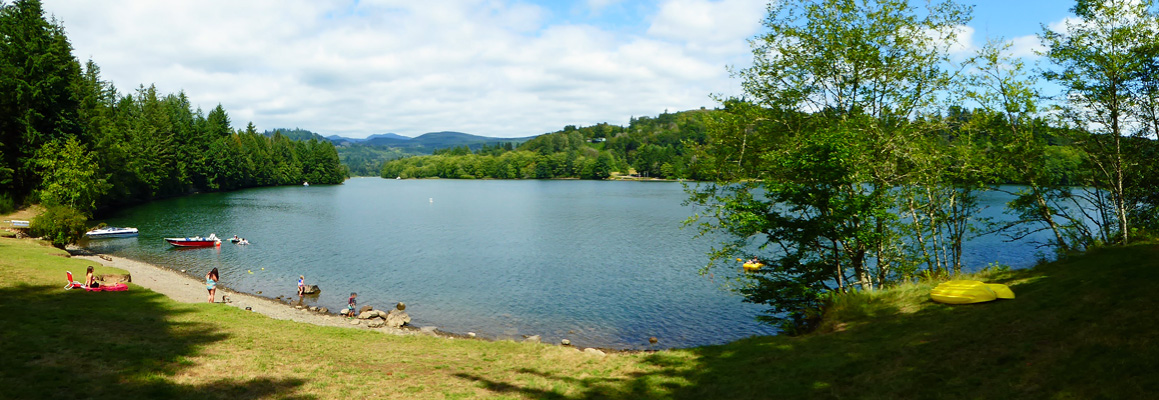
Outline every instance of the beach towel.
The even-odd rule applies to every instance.
[[[126,283],[119,283],[115,285],[103,286],[99,286],[94,288],[88,287],[82,288],[86,291],[94,292],[105,291],[127,291],[128,287]]]

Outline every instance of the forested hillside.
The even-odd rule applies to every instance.
[[[656,117],[632,118],[628,127],[603,123],[586,127],[566,126],[561,130],[532,138],[515,147],[502,143],[478,148],[458,147],[451,151],[441,151],[429,156],[412,157],[388,162],[382,169],[382,177],[424,178],[433,177],[448,178],[545,179],[560,178],[605,179],[616,173],[627,174],[633,171],[639,175],[648,177],[700,179],[687,143],[704,143],[707,123],[719,110],[695,110],[674,113],[665,112]]]
[[[460,147],[436,151],[430,156],[409,156],[387,163],[381,171],[383,177],[423,178],[502,179],[545,179],[560,178],[605,179],[613,173],[667,179],[714,180],[722,171],[719,157],[708,153],[695,154],[693,150],[706,144],[709,129],[718,129],[730,123],[742,109],[753,110],[753,104],[733,99],[725,103],[724,108],[695,110],[632,118],[627,127],[604,123],[585,127],[566,126],[562,130],[535,137],[514,148],[507,146]],[[1002,117],[982,109],[974,110],[953,106],[941,114],[922,116],[941,127],[925,133],[933,145],[947,149],[962,146],[965,140],[980,148],[997,149],[1006,145],[1000,132],[1008,128]],[[1063,184],[1080,181],[1080,158],[1065,130],[1054,126],[1047,119],[1037,118],[1027,125],[1028,132],[1044,144],[1044,166]],[[758,154],[789,135],[786,130],[753,134],[747,150],[751,154]],[[1025,183],[1019,175],[996,164],[986,174],[987,183]],[[747,149],[733,149],[740,157]],[[742,171],[744,178],[753,176]],[[809,118],[803,114],[798,118]]]
[[[251,123],[245,130],[233,131],[227,111],[219,104],[207,113],[191,104],[185,93],[163,94],[150,84],[124,93],[100,78],[100,68],[92,60],[83,65],[71,54],[72,48],[61,24],[46,19],[40,1],[28,0],[0,5],[0,114],[0,209],[10,209],[20,204],[41,203],[50,207],[63,207],[84,215],[109,206],[202,191],[221,191],[255,186],[312,183],[341,183],[347,175],[332,144],[327,141],[295,141],[280,135],[269,137],[259,134]]]

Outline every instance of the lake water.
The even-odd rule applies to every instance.
[[[177,269],[200,279],[210,269],[218,267],[224,287],[270,297],[295,297],[298,275],[323,289],[320,295],[306,297],[306,303],[340,310],[351,292],[359,292],[358,304],[387,309],[402,300],[414,324],[499,339],[538,335],[551,344],[568,337],[576,346],[634,349],[649,348],[648,337],[660,338],[655,348],[685,347],[723,343],[754,335],[774,334],[776,330],[753,319],[762,309],[721,288],[722,280],[698,275],[712,242],[695,238],[695,229],[679,227],[696,209],[680,205],[687,196],[678,182],[409,180],[356,178],[336,186],[280,187],[198,195],[159,201],[124,210],[104,221],[110,225],[138,227],[141,233],[136,238],[89,241],[88,248]],[[973,239],[966,247],[966,263],[976,269],[996,260],[1019,268],[1035,264],[1039,252],[1031,243],[1007,243],[994,236]],[[175,249],[161,238],[214,234],[224,238],[240,235],[253,244],[241,247],[225,241],[220,248]],[[982,200],[990,216],[1001,217],[1002,193],[987,193]]]

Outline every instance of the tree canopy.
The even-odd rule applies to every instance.
[[[694,156],[712,178],[689,189],[690,203],[702,206],[702,213],[690,220],[705,234],[724,234],[703,273],[730,263],[732,259],[760,258],[766,266],[753,273],[735,274],[738,290],[750,301],[771,306],[765,317],[791,331],[809,329],[818,318],[828,293],[872,289],[921,276],[948,276],[962,272],[963,239],[983,229],[1016,237],[1051,229],[1061,251],[1129,240],[1132,225],[1155,229],[1156,186],[1154,157],[1159,151],[1154,141],[1155,113],[1155,17],[1151,1],[1079,1],[1074,9],[1081,19],[1058,33],[1047,30],[1042,36],[1048,59],[1061,68],[1042,75],[1065,88],[1056,112],[1041,114],[1033,77],[1007,53],[1001,40],[993,41],[965,63],[956,63],[948,53],[959,28],[969,21],[971,9],[952,1],[928,2],[920,9],[903,0],[788,0],[770,5],[763,33],[752,40],[754,65],[739,72],[745,97],[724,99],[722,112],[707,122],[707,139],[694,148]],[[978,195],[999,183],[1023,183],[1008,207],[1020,220],[1006,226],[992,226],[979,216]]]
[[[46,19],[39,0],[23,0],[0,5],[0,94],[0,155],[0,196],[10,202],[39,202],[72,208],[86,214],[104,207],[202,191],[230,190],[256,186],[310,183],[341,183],[347,174],[332,143],[315,141],[298,142],[279,136],[268,137],[258,134],[252,124],[242,130],[233,130],[228,112],[219,104],[207,114],[194,108],[184,93],[162,94],[151,84],[123,94],[100,76],[100,68],[90,60],[83,66],[71,55],[71,47],[62,26],[54,20]]]

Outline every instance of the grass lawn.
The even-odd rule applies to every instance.
[[[1018,299],[977,305],[951,306],[928,302],[929,283],[842,299],[820,333],[799,337],[757,337],[726,345],[648,353],[611,354],[603,358],[560,346],[412,336],[401,337],[360,330],[322,327],[281,321],[218,304],[180,304],[133,284],[127,292],[91,293],[62,289],[66,269],[83,278],[86,263],[38,241],[0,237],[0,374],[0,399],[74,398],[309,399],[416,398],[646,399],[653,398],[706,399],[835,398],[879,399],[1046,398],[1153,398],[1159,391],[1159,363],[1156,296],[1149,286],[1159,279],[1159,246],[1149,244],[1102,250],[1031,270],[1000,273],[990,279],[1012,285]],[[124,272],[98,266],[97,273]]]

